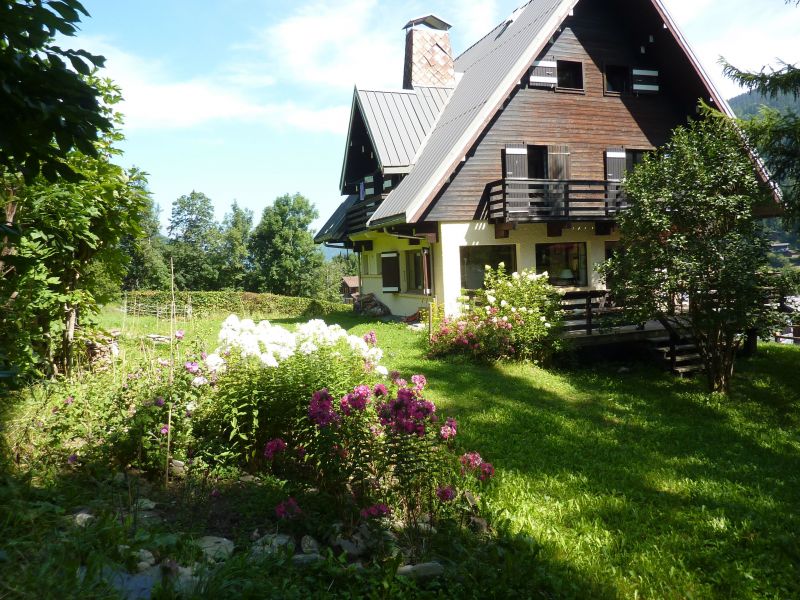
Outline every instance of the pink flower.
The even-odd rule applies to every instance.
[[[333,399],[327,389],[327,388],[314,392],[308,408],[308,415],[310,420],[320,428],[336,423],[340,420],[340,416],[334,412],[332,403]]]
[[[185,335],[185,331],[183,330],[177,330],[175,333],[175,337],[177,340],[181,340],[183,339]]]
[[[170,361],[165,359],[159,358],[158,361],[159,366],[166,367],[170,365]]]
[[[447,440],[452,438],[456,436],[457,432],[457,422],[451,418],[447,418],[445,425],[441,427],[440,432],[442,439]]]
[[[448,502],[452,501],[455,497],[455,490],[450,486],[441,486],[437,488],[436,493],[437,497],[443,502]]]
[[[480,455],[476,452],[468,452],[461,456],[459,460],[463,466],[471,470],[478,468],[483,462],[483,460]]]
[[[376,335],[374,331],[370,331],[370,332],[364,335],[363,338],[366,343],[373,346],[377,345],[377,339]]]
[[[360,513],[363,518],[378,518],[386,516],[390,514],[391,510],[387,505],[383,503],[372,505],[361,510]]]
[[[427,383],[425,376],[420,374],[416,374],[411,377],[412,382],[415,386],[418,391],[422,391],[425,387]]]
[[[185,369],[191,374],[196,374],[199,372],[200,368],[198,363],[193,361],[187,361],[184,365]]]
[[[483,462],[480,466],[480,470],[477,476],[480,481],[486,481],[494,476],[495,470],[492,464],[487,462]]]
[[[383,384],[379,384],[374,385],[373,392],[375,396],[376,397],[380,397],[388,395],[388,391],[387,387]]]
[[[301,515],[302,515],[302,511],[296,501],[293,497],[289,497],[284,501],[279,503],[275,508],[275,513],[278,518],[283,519],[292,519]]]
[[[268,460],[272,460],[277,453],[285,451],[287,447],[285,441],[280,438],[276,438],[269,441],[266,445],[264,451],[264,455]]]
[[[163,435],[167,435],[169,433],[170,429],[168,425],[167,424],[163,424],[160,429],[160,433]]]
[[[64,400],[64,404],[66,405],[69,405],[73,403],[74,401],[74,397],[70,395],[71,396],[66,396],[68,397]]]

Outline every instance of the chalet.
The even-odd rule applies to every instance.
[[[354,299],[358,296],[360,285],[360,281],[359,276],[343,276],[340,283],[340,291],[342,298],[345,303],[352,303]]]
[[[446,21],[431,15],[407,23],[403,90],[355,88],[339,189],[346,198],[316,236],[316,242],[353,248],[360,257],[361,294],[374,293],[396,314],[410,315],[435,298],[452,315],[463,291],[482,286],[484,266],[503,262],[511,270],[529,268],[548,273],[552,284],[573,292],[599,292],[604,286],[596,268],[618,245],[617,215],[627,207],[623,177],[645,154],[667,141],[670,131],[696,113],[699,99],[732,115],[729,106],[714,88],[660,0],[531,0],[454,59]]]

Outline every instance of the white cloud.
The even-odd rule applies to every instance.
[[[107,60],[103,75],[110,77],[122,88],[124,100],[120,108],[125,117],[125,130],[156,129],[184,129],[215,121],[236,121],[281,128],[290,127],[309,131],[341,134],[346,131],[348,110],[347,106],[337,106],[317,108],[299,105],[292,101],[272,102],[260,102],[252,98],[250,88],[269,85],[274,81],[267,77],[247,79],[244,71],[238,73],[240,82],[237,86],[237,72],[175,80],[170,76],[166,67],[158,62],[146,61],[137,56],[119,49],[104,40],[95,38],[82,38],[84,45],[93,51],[104,55]]]
[[[454,27],[463,38],[470,45],[481,39],[498,24],[499,20],[497,0],[462,0],[458,10],[452,10],[455,14]]]

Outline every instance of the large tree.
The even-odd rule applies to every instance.
[[[213,203],[210,198],[201,192],[193,191],[189,194],[182,196],[174,201],[168,228],[169,242],[169,256],[173,261],[176,286],[186,290],[214,290],[219,288],[219,261],[221,238],[220,228],[214,217]]]
[[[74,170],[67,158],[72,149],[78,149],[86,156],[97,157],[98,133],[112,130],[112,122],[101,108],[100,91],[85,78],[94,68],[103,66],[104,59],[82,50],[64,49],[54,43],[55,35],[74,36],[82,14],[89,15],[78,0],[0,0],[0,124],[0,164],[13,173],[21,172],[29,183],[41,172],[46,179],[54,182],[60,175],[74,180]]]
[[[323,262],[323,255],[315,245],[309,226],[318,216],[317,210],[308,199],[299,194],[286,194],[276,199],[273,205],[265,207],[261,220],[252,233],[249,244],[253,268],[250,289],[292,296],[316,296],[320,288],[319,270]]]
[[[625,188],[630,200],[630,208],[618,219],[623,250],[605,266],[607,280],[632,317],[640,322],[657,317],[689,330],[696,340],[712,391],[729,392],[735,357],[746,331],[766,326],[765,290],[768,262],[768,243],[759,221],[754,218],[754,206],[769,200],[770,195],[758,178],[739,130],[728,119],[711,117],[676,129],[666,145],[636,168],[625,180]],[[676,320],[675,315],[688,299],[688,310]]]
[[[142,236],[126,236],[121,243],[122,249],[131,257],[123,283],[123,288],[129,290],[158,290],[169,289],[170,283],[170,270],[167,257],[166,240],[160,231],[159,214],[158,207],[153,201],[146,189],[142,191],[147,194],[147,201],[141,213],[139,220],[142,231]]]
[[[238,203],[234,201],[231,207],[231,212],[226,215],[222,225],[219,273],[219,288],[224,289],[230,289],[239,290],[243,289],[246,276],[250,267],[248,244],[253,222],[253,216],[252,211],[238,207]]]
[[[121,238],[140,234],[139,217],[147,202],[146,185],[143,174],[135,170],[125,170],[111,162],[121,135],[114,129],[95,143],[95,157],[74,150],[66,158],[70,169],[79,176],[75,181],[59,180],[51,182],[40,176],[27,184],[20,173],[5,172],[0,175],[0,191],[6,198],[14,196],[14,203],[7,203],[3,221],[10,222],[20,234],[11,238],[0,260],[0,351],[7,355],[3,358],[25,373],[52,375],[69,369],[73,356],[73,343],[79,325],[87,326],[112,280],[118,288],[128,259],[120,246]],[[91,85],[102,91],[105,101],[104,111],[109,119],[118,122],[120,118],[110,108],[120,100],[119,90],[108,82],[90,80]]]

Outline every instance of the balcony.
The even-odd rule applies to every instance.
[[[348,210],[346,214],[346,231],[349,233],[355,233],[366,230],[366,224],[368,220],[381,204],[388,194],[379,194],[365,197],[363,200],[356,201]]]
[[[619,213],[627,208],[627,199],[620,181],[531,179],[519,179],[507,178],[489,184],[488,218],[493,223],[523,223],[573,221],[614,221]]]

